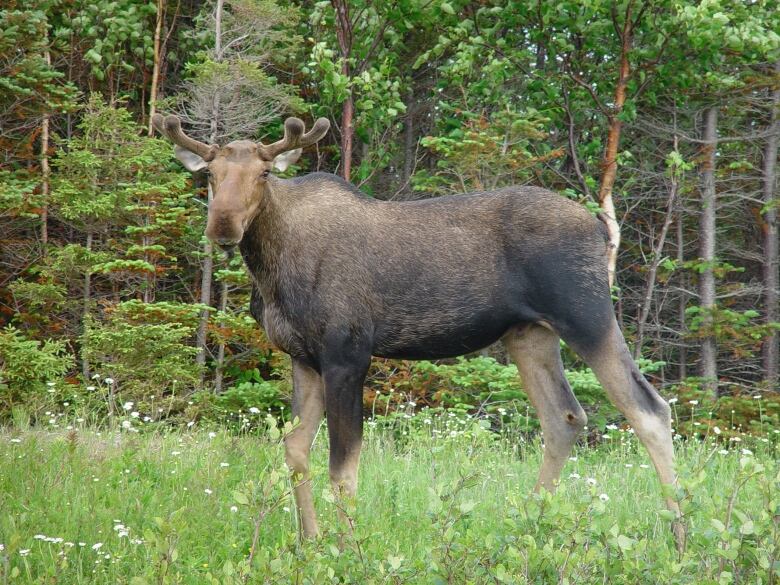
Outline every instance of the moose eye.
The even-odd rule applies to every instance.
[[[270,173],[270,170],[266,170],[262,173],[262,177],[265,179],[267,179]]]

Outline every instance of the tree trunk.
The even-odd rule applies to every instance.
[[[352,37],[352,32],[349,14],[348,0],[330,0],[335,12],[336,33],[339,45],[341,60],[341,72],[348,80],[351,75],[349,61],[351,55]],[[353,97],[350,90],[342,106],[341,129],[341,154],[342,158],[341,173],[346,182],[350,180],[351,170],[354,128],[353,129],[354,109]]]
[[[715,259],[716,237],[716,203],[715,174],[717,139],[718,108],[714,106],[705,110],[703,135],[704,143],[704,159],[702,163],[702,184],[700,230],[700,261],[705,264],[700,276],[699,285],[700,307],[704,312],[704,327],[710,330],[712,323],[712,312],[715,308],[715,277],[713,267]],[[700,374],[705,380],[705,387],[713,397],[717,397],[718,386],[717,379],[717,345],[715,337],[710,334],[702,339]]]
[[[687,347],[686,336],[687,332],[686,321],[687,295],[685,289],[687,282],[684,271],[680,269],[680,293],[678,309],[678,316],[680,329],[678,334],[680,346],[679,353],[679,381],[682,382],[687,376]],[[676,257],[678,268],[682,267],[684,262],[684,211],[681,204],[678,211],[677,226],[677,255]]]
[[[153,69],[150,91],[149,104],[149,110],[148,137],[154,136],[154,129],[152,123],[152,118],[156,111],[156,104],[157,98],[161,64],[162,60],[161,54],[163,50],[161,46],[161,34],[165,11],[165,0],[157,0],[157,10],[155,31],[154,38],[154,46]]]
[[[84,327],[89,313],[91,294],[91,273],[88,268],[84,276],[82,299],[82,327]],[[82,374],[85,382],[88,382],[91,374],[88,361],[84,353],[82,343]],[[86,233],[87,235],[85,247],[88,252],[92,250],[93,240],[93,234],[91,230]]]
[[[211,294],[213,271],[213,247],[211,241],[206,238],[203,250],[204,256],[201,277],[201,290],[200,303],[211,306]],[[205,367],[207,348],[207,330],[210,312],[208,309],[204,309],[200,315],[196,339],[196,345],[199,351],[196,357],[196,364],[201,367],[201,388],[205,382]],[[222,33],[221,26],[224,0],[217,0],[215,16],[215,60],[220,61],[222,57]],[[217,140],[220,103],[219,95],[215,93],[212,104],[212,114],[210,122],[210,141],[213,145]],[[209,208],[214,196],[210,181],[207,190]]]
[[[780,104],[780,87],[776,87],[772,93],[770,127],[772,131],[765,145],[763,168],[763,199],[767,210],[764,216],[765,223],[764,238],[764,277],[766,322],[771,323],[780,321],[778,290],[780,285],[778,271],[779,264],[778,255],[778,214],[776,197],[776,162],[778,154],[778,133],[780,133],[780,122],[778,118],[778,108]],[[779,337],[777,331],[773,331],[764,342],[763,351],[763,358],[767,387],[776,390],[780,381],[779,376],[779,364],[780,356]],[[780,61],[775,63],[774,75],[780,79]]]
[[[629,56],[632,46],[632,36],[631,5],[629,4],[626,13],[621,35],[621,48],[619,72],[613,99],[614,105],[608,119],[608,132],[606,145],[602,163],[602,175],[599,188],[598,197],[600,207],[604,210],[603,216],[607,229],[609,243],[607,252],[609,285],[614,286],[616,278],[616,267],[618,251],[621,239],[620,226],[617,219],[613,198],[613,190],[616,178],[617,168],[617,156],[622,127],[620,115],[625,104],[627,89],[630,73],[630,65]]]
[[[50,187],[50,168],[48,152],[49,148],[50,130],[50,116],[45,113],[41,125],[41,174],[42,178],[41,183],[42,208],[41,213],[41,240],[43,247],[43,253],[46,254],[46,246],[48,242],[48,210]],[[44,53],[44,58],[47,64],[51,66],[51,59],[48,47]]]
[[[414,110],[413,106],[414,102],[414,88],[410,85],[407,94],[406,111],[406,115],[404,119],[404,162],[402,178],[403,189],[407,192],[411,175],[414,169],[415,157],[416,156],[415,149],[414,122],[413,120]]]
[[[223,390],[224,361],[225,355],[225,343],[220,341],[218,348],[216,363],[215,380],[215,393],[220,394]],[[220,295],[219,309],[223,314],[227,309],[228,288],[227,282],[223,280],[221,284]]]

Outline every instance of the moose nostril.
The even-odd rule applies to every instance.
[[[231,247],[237,244],[236,240],[225,238],[218,238],[216,241],[217,244],[222,247]]]

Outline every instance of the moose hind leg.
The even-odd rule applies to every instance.
[[[324,406],[324,391],[321,377],[316,371],[297,360],[293,360],[293,392],[292,411],[293,417],[298,419],[298,424],[285,440],[285,448],[286,462],[293,475],[294,495],[299,515],[300,527],[305,537],[314,537],[318,535],[318,528],[312,492],[309,468],[310,449],[323,416]]]
[[[601,342],[587,347],[572,346],[579,353],[594,372],[609,398],[624,415],[649,454],[662,485],[676,485],[677,481],[675,469],[671,427],[671,410],[668,404],[644,377],[633,360],[617,323],[613,317],[611,326]],[[674,523],[673,528],[679,550],[685,545],[685,531],[682,524]],[[680,511],[678,504],[672,497],[666,497],[667,507],[679,517]]]
[[[517,366],[527,394],[539,417],[544,439],[543,459],[536,487],[537,492],[541,487],[551,492],[555,489],[562,469],[579,434],[587,422],[586,414],[572,392],[565,377],[560,352],[559,337],[549,329],[538,325],[528,325],[521,329],[514,329],[503,338],[506,349]]]

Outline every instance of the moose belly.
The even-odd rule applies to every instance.
[[[377,329],[373,352],[374,356],[401,359],[438,359],[458,356],[479,350],[497,341],[513,326],[518,324],[519,320],[513,316],[493,313],[488,315],[461,315],[459,320],[435,318],[422,318],[413,322],[380,325]]]

